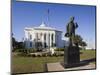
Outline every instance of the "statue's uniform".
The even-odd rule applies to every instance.
[[[69,36],[75,35],[75,24],[73,22],[69,22],[71,23],[68,23],[67,28],[67,32]]]

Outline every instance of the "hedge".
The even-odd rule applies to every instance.
[[[64,48],[56,48],[55,51],[64,51]]]

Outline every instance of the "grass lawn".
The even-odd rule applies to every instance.
[[[96,54],[95,56],[96,52],[95,50],[81,50],[79,51],[83,53],[81,54],[80,55],[80,59],[83,60],[89,59],[96,58]]]
[[[47,56],[48,57],[25,57],[17,56],[13,56],[12,59],[12,73],[19,73],[34,72],[45,72],[45,66],[44,68],[45,63],[56,62],[62,62],[64,60],[64,56],[60,56],[56,57],[55,56],[51,57]],[[89,50],[83,50],[85,51],[81,50],[82,54],[80,54],[80,58],[84,60],[84,59],[88,59],[95,58],[95,51]]]
[[[27,72],[44,72],[45,71],[44,67],[45,63],[54,62],[58,62],[63,61],[63,56],[61,57],[48,57],[50,56],[46,57],[23,57],[15,56],[14,58],[13,56],[12,63],[12,72],[16,73],[20,73],[24,72],[22,73]]]

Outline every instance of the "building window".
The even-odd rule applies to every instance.
[[[32,47],[32,42],[30,42],[30,47]]]

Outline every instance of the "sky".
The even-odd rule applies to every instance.
[[[75,17],[75,22],[79,23],[78,24],[78,28],[76,30],[76,34],[79,34],[83,39],[83,40],[87,42],[89,48],[95,48],[95,30],[96,24],[95,22],[96,18],[95,14],[96,16],[96,7],[94,6],[78,5],[66,4],[62,4],[46,3],[31,2],[27,2],[13,1],[12,4],[12,31],[13,35],[17,41],[22,41],[22,37],[23,39],[25,35],[24,34],[24,28],[27,27],[37,27],[43,22],[45,22],[47,27],[48,26],[49,26],[57,29],[62,31],[64,36],[66,30],[66,26],[69,21],[70,17],[73,16]],[[48,12],[48,8],[49,10],[49,15]],[[48,15],[49,17],[49,22],[48,19]]]

